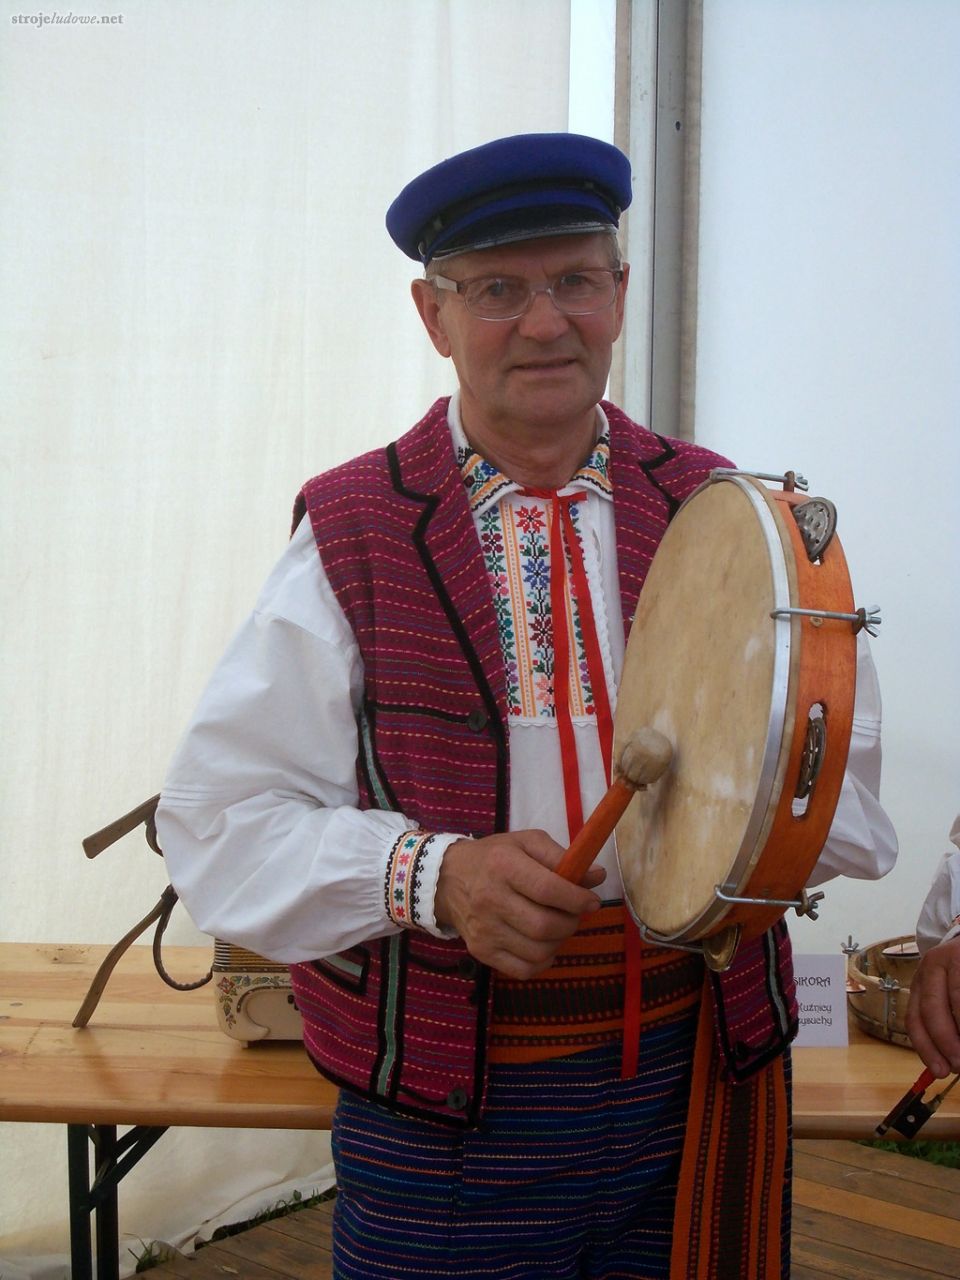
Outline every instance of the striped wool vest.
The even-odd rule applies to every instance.
[[[447,400],[442,399],[397,443],[362,456],[308,482],[297,499],[295,523],[308,513],[324,568],[356,637],[365,667],[358,767],[360,807],[398,810],[426,831],[458,831],[481,837],[508,828],[509,760],[504,665],[488,578],[446,421]],[[459,1126],[476,1124],[483,1109],[492,975],[469,956],[462,943],[407,930],[291,969],[307,1052],[319,1070],[336,1082],[402,1112]],[[725,459],[689,443],[664,439],[634,424],[612,404],[603,404],[609,422],[618,562],[624,625],[628,629],[646,573],[665,528],[680,503]],[[744,947],[728,974],[712,975],[717,1031],[727,1067],[735,1078],[745,1077],[783,1050],[796,1030],[796,1011],[787,932],[784,927]]]

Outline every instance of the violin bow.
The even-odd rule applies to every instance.
[[[909,1089],[875,1129],[876,1138],[882,1137],[892,1128],[903,1137],[912,1138],[938,1109],[945,1098],[960,1080],[960,1074],[954,1075],[952,1080],[937,1094],[925,1101],[923,1096],[938,1078],[926,1068]]]

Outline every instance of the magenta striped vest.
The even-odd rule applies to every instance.
[[[487,573],[446,423],[446,398],[396,443],[362,456],[307,482],[297,500],[295,524],[308,512],[326,574],[354,631],[364,663],[365,685],[360,717],[359,795],[361,807],[399,810],[427,831],[459,831],[481,837],[508,827],[509,771],[505,671]],[[486,1077],[486,1035],[492,975],[470,957],[462,943],[407,930],[291,969],[296,1002],[304,1019],[304,1045],[317,1068],[334,1081],[402,1112],[458,1125],[475,1125],[482,1111]],[[664,439],[634,424],[613,404],[603,403],[608,419],[623,621],[628,629],[652,556],[677,506],[725,459],[689,443]],[[796,1010],[787,931],[782,925],[772,934],[742,949],[731,971],[712,981],[721,1049],[734,1077],[747,1076],[784,1049],[796,1031]]]

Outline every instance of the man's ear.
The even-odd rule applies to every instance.
[[[411,283],[411,292],[416,308],[435,348],[443,357],[451,356],[451,347],[443,326],[439,296],[436,289],[428,279],[418,278]]]

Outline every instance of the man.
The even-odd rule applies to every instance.
[[[960,1071],[960,814],[948,835],[956,850],[943,855],[918,919],[917,938],[922,958],[911,984],[906,1025],[911,1042],[926,1065],[938,1079]]]
[[[789,1043],[797,1024],[785,927],[743,947],[728,974],[706,976],[700,955],[645,945],[625,916],[612,839],[580,885],[552,870],[609,781],[613,710],[628,624],[654,550],[676,508],[724,458],[644,431],[602,399],[630,272],[621,261],[615,230],[632,194],[627,157],[598,140],[560,134],[505,138],[445,161],[407,185],[387,215],[392,239],[426,269],[412,296],[434,348],[454,363],[459,389],[398,440],[305,485],[290,546],[214,678],[172,767],[157,820],[172,877],[199,927],[290,963],[308,1051],[319,1068],[344,1086],[332,1140],[339,1184],[333,1247],[337,1277],[736,1277],[788,1275]],[[879,705],[865,655],[855,744],[840,807],[816,876],[884,874],[896,845],[877,801]]]

